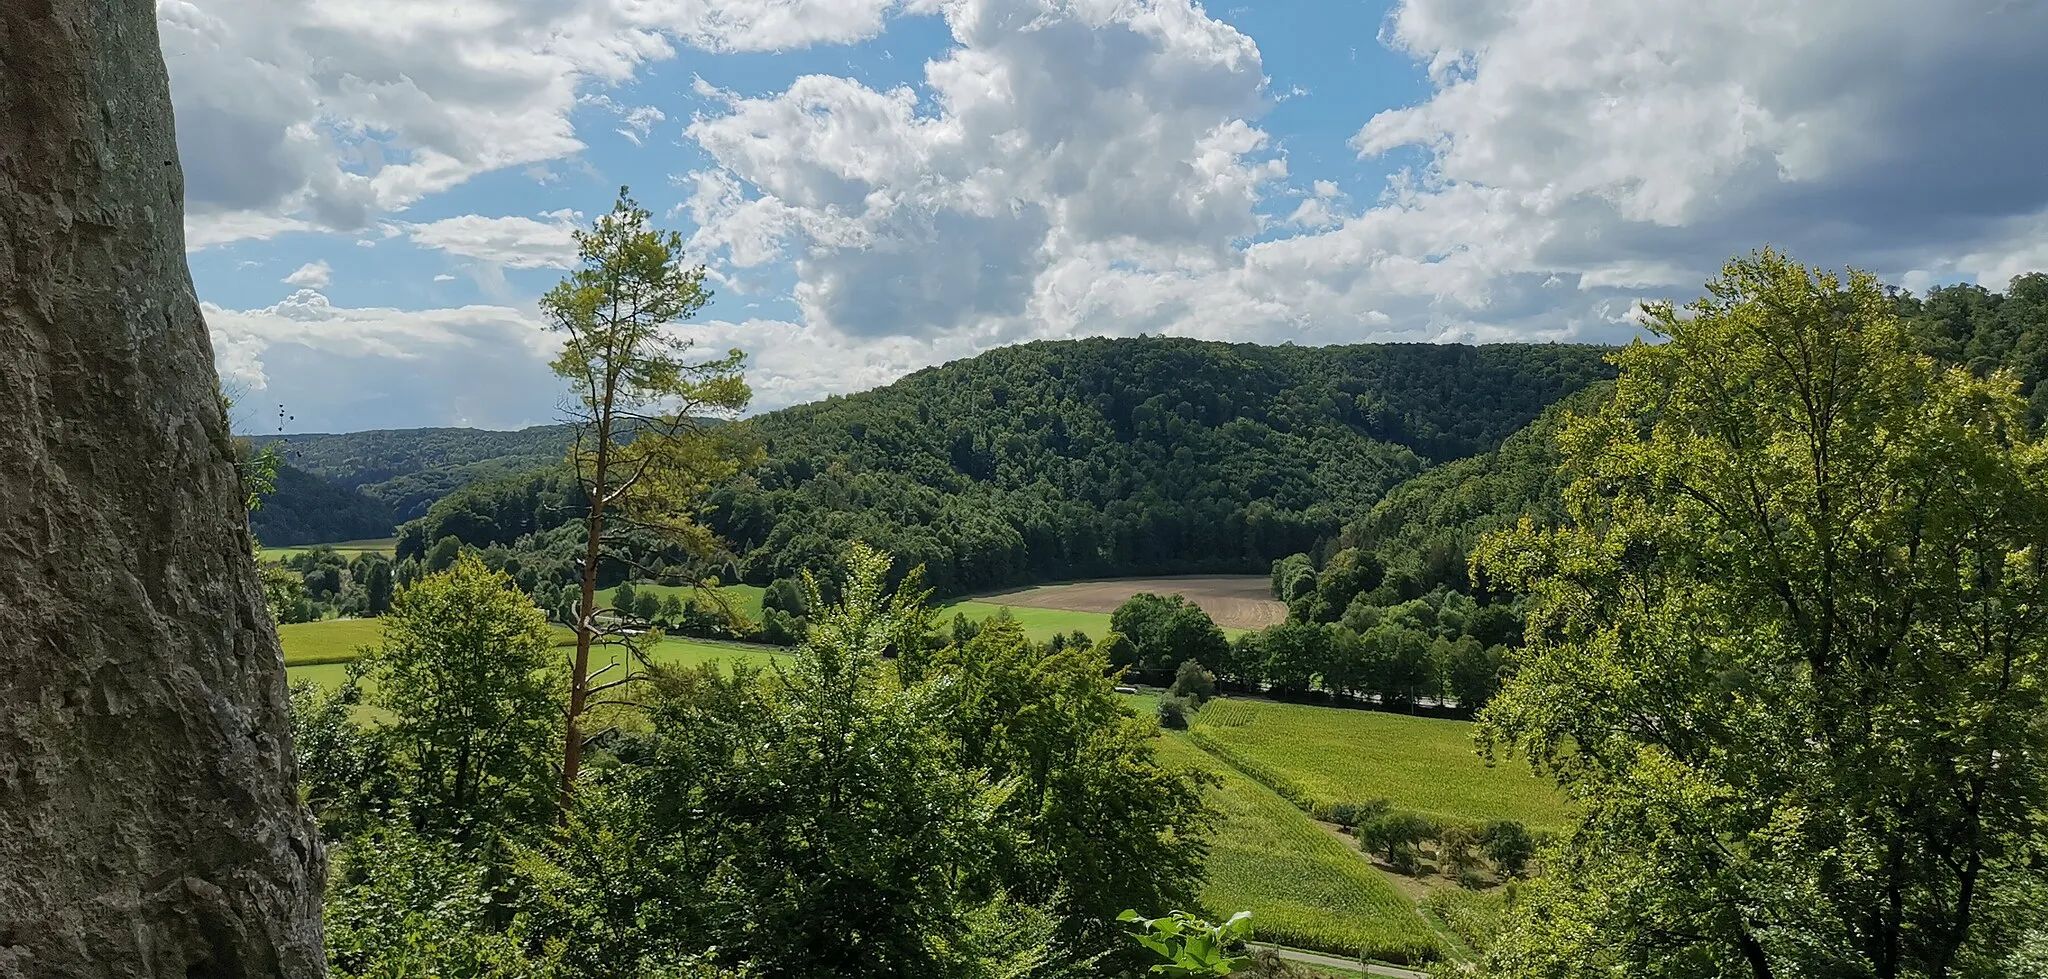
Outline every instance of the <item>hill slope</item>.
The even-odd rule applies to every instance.
[[[881,389],[778,411],[746,423],[770,455],[764,469],[715,492],[709,521],[734,548],[745,580],[759,583],[825,564],[842,540],[860,538],[927,567],[932,585],[952,594],[1030,580],[1201,571],[1265,571],[1271,559],[1315,545],[1390,489],[1433,464],[1490,450],[1559,398],[1611,374],[1600,347],[1552,345],[1358,345],[1314,348],[1141,338],[1032,342],[919,372]]]
[[[400,522],[423,516],[433,502],[473,483],[553,465],[564,457],[574,430],[568,425],[548,425],[510,431],[451,428],[379,430],[340,434],[312,433],[253,437],[257,445],[282,440],[286,459],[292,465],[346,490],[355,490],[391,509]]]
[[[1547,408],[1534,422],[1511,436],[1498,448],[1432,469],[1397,486],[1344,529],[1342,546],[1373,549],[1388,570],[1406,570],[1416,575],[1425,589],[1448,583],[1462,590],[1465,558],[1485,533],[1515,525],[1525,515],[1545,524],[1558,520],[1563,491],[1572,477],[1558,469],[1563,459],[1555,440],[1568,413],[1590,413],[1612,393],[1613,384],[1602,381],[1574,393]]]
[[[725,576],[760,585],[805,570],[829,572],[844,541],[863,540],[896,554],[903,567],[924,563],[930,583],[946,596],[1023,582],[1183,572],[1264,571],[1273,559],[1326,541],[1391,488],[1440,463],[1491,450],[1561,397],[1612,374],[1600,347],[1565,345],[1359,345],[1313,348],[1139,338],[1044,341],[1001,349],[913,374],[885,387],[765,414],[736,425],[737,434],[766,448],[766,465],[713,491],[704,520],[730,544],[735,557]],[[447,535],[478,545],[511,544],[529,533],[537,575],[548,578],[561,544],[550,533],[575,515],[577,497],[560,479],[540,476],[521,462],[557,467],[565,432],[558,428],[500,434],[440,429],[293,439],[298,463],[406,503],[410,514],[432,495],[397,497],[394,488],[457,475],[480,476],[441,499],[401,535],[400,559]]]
[[[274,492],[265,498],[261,507],[249,513],[251,531],[265,546],[278,547],[390,536],[398,521],[390,507],[355,490],[341,486],[288,464],[279,465]]]

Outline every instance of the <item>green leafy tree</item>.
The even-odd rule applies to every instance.
[[[1262,673],[1275,693],[1283,695],[1297,695],[1307,691],[1319,671],[1330,658],[1331,631],[1318,623],[1291,620],[1264,630],[1259,645],[1265,656]]]
[[[959,768],[939,726],[939,685],[901,686],[886,674],[882,657],[931,625],[919,588],[888,589],[889,557],[855,544],[839,603],[823,603],[811,586],[813,617],[808,640],[790,667],[769,678],[742,668],[655,676],[646,762],[622,767],[586,799],[561,840],[546,847],[526,872],[536,915],[550,922],[547,932],[577,935],[567,955],[607,975],[678,942],[716,943],[720,961],[752,964],[767,975],[949,977],[971,973],[974,913],[984,903],[965,889],[1000,843],[996,814],[1015,787]]]
[[[357,561],[364,595],[365,612],[372,616],[382,615],[390,608],[394,595],[394,579],[392,562],[380,556],[368,555]]]
[[[1273,562],[1271,574],[1271,589],[1274,599],[1283,602],[1290,602],[1316,589],[1316,571],[1312,561],[1306,553],[1297,553]]]
[[[620,632],[600,626],[596,616],[599,569],[607,557],[608,529],[638,531],[690,556],[705,557],[717,550],[717,538],[695,518],[698,502],[710,484],[736,471],[744,454],[706,419],[741,411],[751,398],[742,374],[743,355],[736,349],[710,359],[691,359],[692,342],[678,337],[670,326],[699,312],[711,295],[703,286],[704,268],[683,265],[680,234],[655,230],[647,213],[622,190],[613,210],[576,235],[580,264],[539,303],[551,329],[566,335],[562,349],[551,367],[572,386],[576,439],[569,455],[586,502],[574,655],[571,662],[560,792],[566,808],[580,771],[585,740],[583,718],[594,702],[588,662],[594,642],[628,642]]]
[[[1239,912],[1221,924],[1215,925],[1181,911],[1173,911],[1167,917],[1152,919],[1141,917],[1135,910],[1127,909],[1116,920],[1130,924],[1135,941],[1164,961],[1151,965],[1149,972],[1173,979],[1228,976],[1251,964],[1251,957],[1242,954],[1244,944],[1253,934],[1250,912]]]
[[[368,655],[369,702],[392,717],[381,730],[398,775],[402,799],[415,827],[469,838],[477,828],[532,818],[548,797],[548,747],[559,734],[558,680],[550,675],[552,639],[545,617],[502,573],[491,572],[474,555],[464,555],[446,572],[429,575],[397,596],[384,622],[383,642]]]
[[[1622,372],[1612,402],[1567,424],[1560,445],[1584,475],[1567,492],[1564,525],[1546,531],[1529,522],[1487,538],[1474,561],[1489,577],[1531,594],[1529,640],[1514,676],[1482,715],[1487,744],[1526,752],[1583,804],[1583,816],[1489,961],[1496,975],[1939,977],[1996,974],[1998,955],[2039,912],[2025,885],[2041,845],[2044,655],[2048,642],[2041,543],[2048,540],[2048,473],[2011,377],[1946,368],[1916,353],[1878,282],[1859,271],[1836,277],[1767,251],[1729,263],[1696,304],[1648,306],[1647,324],[1669,342],[1633,345],[1614,357]]]
[[[762,603],[764,609],[776,609],[795,617],[805,616],[808,612],[803,588],[800,582],[794,579],[782,578],[771,583],[764,591]]]
[[[373,825],[336,848],[327,889],[324,928],[331,975],[339,979],[405,979],[422,976],[459,976],[468,979],[538,979],[561,975],[558,949],[536,941],[517,924],[508,932],[491,922],[491,868],[450,842],[417,833],[400,821]]]
[[[999,838],[988,878],[1014,897],[1058,912],[1066,946],[1091,953],[1110,953],[1123,943],[1108,921],[1127,905],[1168,906],[1193,902],[1201,879],[1209,817],[1200,796],[1202,776],[1158,764],[1155,754],[1156,729],[1128,708],[1115,692],[1103,651],[1083,644],[1056,650],[1031,642],[1014,620],[992,618],[969,644],[939,653],[929,679],[943,705],[947,739],[958,746],[958,766],[1015,786],[996,816],[1015,834]]]
[[[1481,832],[1479,842],[1481,851],[1495,866],[1502,876],[1519,877],[1525,873],[1529,860],[1535,855],[1536,847],[1534,837],[1521,822],[1510,820],[1488,822]]]
[[[463,541],[456,536],[448,535],[437,540],[434,545],[427,550],[424,560],[426,572],[433,573],[446,570],[453,565],[462,552]]]
[[[1193,659],[1213,669],[1228,658],[1228,643],[1220,629],[1201,608],[1180,595],[1164,596],[1140,592],[1112,613],[1111,628],[1130,640],[1136,648],[1138,670],[1163,678],[1170,676],[1176,664],[1185,659]]]
[[[1381,854],[1389,865],[1405,873],[1415,873],[1419,863],[1418,844],[1429,836],[1432,828],[1427,820],[1416,814],[1403,811],[1389,811],[1359,826],[1356,833],[1362,847]]]
[[[1438,859],[1444,871],[1465,886],[1473,886],[1481,881],[1478,872],[1480,868],[1479,837],[1470,827],[1460,824],[1452,823],[1440,827],[1436,834]]]
[[[1426,631],[1401,624],[1397,616],[1390,614],[1387,621],[1360,636],[1367,685],[1388,706],[1404,707],[1414,705],[1431,686],[1430,653],[1431,641]]]
[[[396,795],[390,759],[380,738],[355,721],[351,711],[362,703],[360,678],[366,663],[360,659],[349,664],[343,683],[330,692],[311,680],[293,681],[288,691],[294,754],[298,769],[300,794],[319,822],[323,838],[334,840],[352,837]]]
[[[662,606],[662,595],[651,590],[644,590],[636,597],[633,603],[632,610],[635,617],[643,621],[652,622],[659,617]]]
[[[1120,631],[1114,630],[1105,634],[1095,646],[1112,669],[1128,669],[1136,666],[1139,655],[1136,646]]]
[[[263,560],[259,549],[257,567],[266,607],[275,623],[284,624],[306,621],[308,607],[304,577],[300,573],[273,561]]]
[[[1170,688],[1170,694],[1189,699],[1198,706],[1216,694],[1216,676],[1197,661],[1191,659],[1183,661]]]

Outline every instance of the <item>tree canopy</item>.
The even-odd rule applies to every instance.
[[[1564,521],[1549,529],[1528,521],[1485,539],[1474,565],[1531,595],[1530,641],[1506,687],[1482,715],[1489,744],[1529,753],[1585,807],[1585,817],[1549,870],[1515,936],[1495,949],[1492,966],[1500,976],[1934,976],[2002,974],[1999,958],[2039,907],[2031,892],[2032,862],[2040,851],[2044,732],[2038,721],[2048,644],[2041,541],[2048,540],[2048,458],[2031,435],[2016,378],[1946,366],[1922,354],[1874,278],[1823,274],[1768,251],[1731,263],[1696,304],[1650,306],[1650,322],[1667,342],[1627,347],[1613,400],[1567,422],[1560,443],[1580,474],[1564,496]]]

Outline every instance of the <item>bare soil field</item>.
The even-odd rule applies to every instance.
[[[1219,626],[1229,629],[1255,630],[1283,622],[1286,616],[1286,605],[1271,598],[1269,577],[1262,575],[1212,575],[1098,580],[1021,588],[976,597],[977,601],[993,604],[1084,612],[1110,613],[1134,595],[1145,592],[1166,595],[1179,594],[1203,608]]]

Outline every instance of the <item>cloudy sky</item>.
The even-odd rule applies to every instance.
[[[606,209],[624,183],[708,265],[718,297],[688,332],[715,349],[745,348],[759,409],[875,386],[916,368],[1029,338],[1154,333],[1272,342],[1618,340],[1634,334],[1629,312],[1639,297],[1688,298],[1727,256],[1771,242],[1814,264],[1865,266],[1907,287],[1968,280],[1999,289],[2018,271],[2048,267],[2048,9],[2041,0],[1278,0],[1208,7],[1174,0],[157,0],[187,183],[189,255],[226,383],[243,394],[246,430],[269,430],[281,402],[300,432],[450,424],[505,428],[556,420],[559,387],[544,367],[552,345],[533,302],[574,259],[568,230]]]

